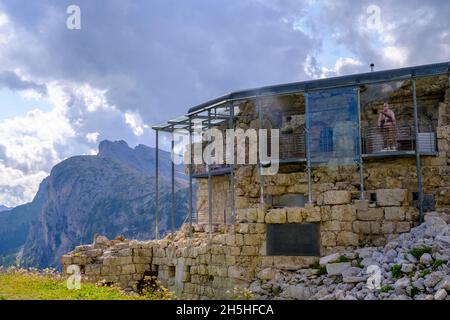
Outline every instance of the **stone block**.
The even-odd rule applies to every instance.
[[[303,222],[303,212],[302,208],[294,207],[290,208],[287,208],[287,219],[288,223],[299,223]]]
[[[286,209],[284,208],[280,208],[282,209],[272,209],[268,211],[265,218],[265,222],[268,223],[286,223]]]
[[[258,218],[258,213],[257,208],[248,208],[246,213],[247,221],[250,222],[257,222]]]
[[[376,192],[377,201],[377,205],[382,206],[399,206],[408,202],[408,190],[404,189],[377,189]]]
[[[378,222],[371,221],[370,224],[370,228],[371,234],[372,234],[376,235],[381,234],[381,224],[382,223]]]
[[[331,221],[326,221],[321,224],[323,225],[321,225],[324,231],[340,231],[341,229],[340,222],[338,221],[333,220]]]
[[[353,230],[355,233],[362,234],[369,234],[371,233],[371,229],[370,222],[368,221],[357,221],[353,222]]]
[[[339,205],[331,207],[331,219],[333,220],[346,221],[352,221],[356,219],[356,211],[352,205]]]
[[[369,208],[368,210],[362,211],[357,211],[357,218],[358,220],[369,221],[381,220],[382,219],[384,215],[384,211],[383,208]]]
[[[332,190],[324,192],[320,195],[318,201],[319,205],[331,205],[346,204],[350,203],[351,199],[351,192],[346,190]]]
[[[386,207],[384,208],[385,214],[385,219],[389,221],[401,221],[405,219],[405,208],[401,207]]]
[[[245,234],[243,235],[244,239],[244,244],[247,245],[251,246],[255,246],[259,245],[261,241],[261,237],[259,235],[255,234]]]
[[[409,232],[411,228],[410,222],[397,222],[396,225],[396,232],[399,233]]]
[[[353,205],[356,210],[364,211],[369,209],[369,200],[355,200],[353,201],[354,205]]]
[[[318,262],[319,258],[319,257],[294,256],[293,256],[274,256],[273,259],[273,263],[275,268],[288,270],[292,270],[292,271],[307,267],[316,262]]]
[[[328,247],[332,247],[336,246],[337,242],[336,241],[336,234],[332,232],[321,232],[321,244],[324,246]]]
[[[320,222],[321,220],[321,214],[320,207],[305,207],[303,211],[303,217],[306,222]]]
[[[344,231],[337,234],[337,245],[340,246],[357,246],[359,243],[359,238],[358,234],[352,232]]]
[[[327,274],[330,276],[337,275],[342,275],[343,271],[344,272],[351,267],[351,264],[348,262],[344,262],[340,263],[330,263],[326,265]]]
[[[321,258],[320,257],[319,263],[320,265],[324,265],[323,266],[335,261],[337,261],[341,255],[339,254],[341,253],[335,253],[328,255]]]
[[[381,232],[384,234],[392,234],[394,232],[395,228],[395,224],[392,222],[384,222],[382,223]]]

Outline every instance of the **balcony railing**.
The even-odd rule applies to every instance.
[[[417,144],[418,148],[418,151],[422,153],[436,153],[436,135],[431,125],[427,126],[419,125],[418,144],[416,141],[414,126],[407,124],[398,124],[400,125],[382,127],[374,126],[363,128],[363,154],[373,154],[399,152],[414,152]]]

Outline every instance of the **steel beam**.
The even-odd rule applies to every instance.
[[[418,143],[419,141],[418,115],[417,106],[416,82],[416,80],[414,76],[412,81],[413,89],[413,109],[414,117],[415,137],[416,143],[415,147],[416,165],[416,170],[418,187],[419,209],[419,222],[421,223],[424,221],[423,202],[422,179],[421,172],[421,163],[419,147]]]

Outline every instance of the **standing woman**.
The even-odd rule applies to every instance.
[[[383,138],[383,147],[382,151],[397,151],[396,124],[396,120],[394,112],[389,108],[389,105],[386,101],[383,106],[383,110],[380,112],[378,120],[378,127],[380,128]]]

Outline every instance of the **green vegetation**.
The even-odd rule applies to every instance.
[[[427,275],[431,273],[431,270],[427,269],[422,270],[419,274],[419,276],[423,278],[427,276]]]
[[[437,259],[433,260],[433,261],[431,266],[433,271],[437,270],[439,267],[447,263],[447,261],[438,259]]]
[[[427,246],[424,246],[420,247],[414,248],[409,252],[418,260],[419,260],[421,256],[425,253],[427,253],[431,254],[432,250],[432,248]]]
[[[343,255],[341,255],[338,260],[338,261],[342,263],[345,262],[350,262],[351,260],[347,257]]]
[[[67,288],[66,279],[59,274],[48,270],[43,271],[19,269],[11,269],[5,270],[0,270],[0,300],[144,300],[149,299],[153,300],[162,299],[173,299],[176,297],[165,288],[159,289],[153,293],[149,291],[142,295],[124,293],[118,288],[114,287],[100,286],[95,284],[82,282],[80,290],[70,290]]]
[[[410,295],[413,297],[421,292],[423,290],[421,290],[415,286],[413,285],[410,292]]]
[[[316,262],[310,266],[310,268],[315,269],[319,270],[318,271],[316,274],[317,276],[321,276],[327,274],[326,267],[319,264],[321,263],[318,262]]]
[[[388,284],[389,285],[385,285],[380,288],[380,293],[386,293],[390,291],[394,290],[393,286]]]
[[[401,277],[402,275],[401,266],[400,264],[396,264],[392,266],[390,272],[391,270],[391,274],[394,279],[397,279]]]

